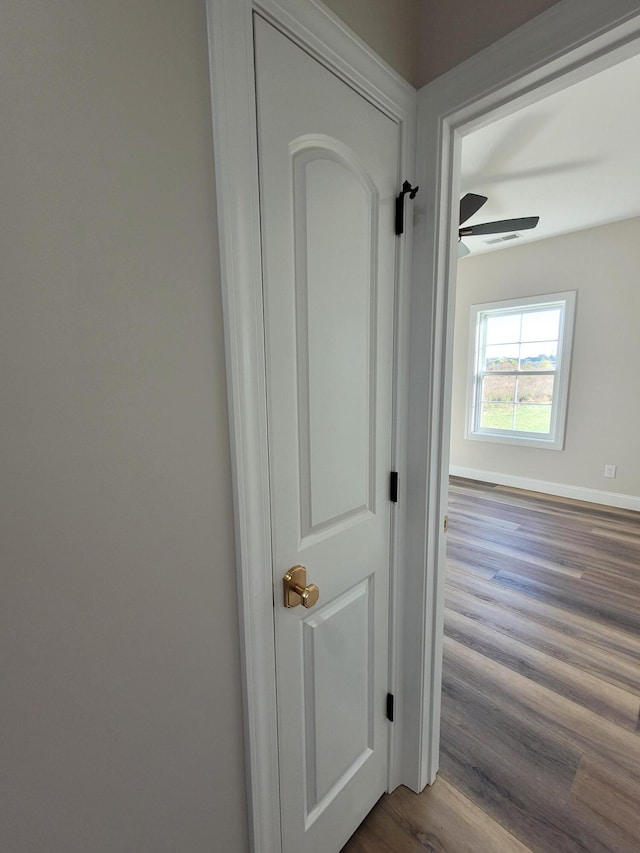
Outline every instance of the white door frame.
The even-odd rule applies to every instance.
[[[426,190],[414,232],[411,335],[408,461],[414,487],[427,491],[427,495],[410,490],[406,566],[421,565],[420,537],[412,532],[412,526],[427,518],[426,558],[424,576],[427,586],[425,610],[411,614],[411,637],[419,642],[417,621],[421,616],[425,634],[421,646],[431,652],[428,661],[422,735],[427,746],[419,751],[424,762],[419,779],[423,784],[432,782],[438,767],[446,557],[446,537],[441,535],[440,520],[447,506],[453,335],[456,275],[461,141],[465,135],[524,106],[640,52],[640,3],[634,0],[565,0],[418,91],[417,181]],[[431,447],[421,468],[420,444]]]
[[[245,743],[251,846],[254,853],[277,853],[281,850],[274,635],[274,601],[280,602],[273,584],[269,498],[264,341],[253,47],[253,12],[259,13],[399,124],[401,144],[398,189],[405,178],[413,179],[415,153],[416,91],[383,63],[317,0],[207,0],[212,108],[232,459],[242,663]],[[403,532],[406,485],[406,424],[408,361],[409,293],[412,228],[411,209],[407,207],[406,235],[398,241],[397,272],[397,311],[392,464],[400,475],[399,503],[393,513],[391,590],[389,689],[396,695],[397,715],[390,739],[389,788],[402,782],[417,784],[402,768],[403,699],[401,637],[398,629],[405,536]]]

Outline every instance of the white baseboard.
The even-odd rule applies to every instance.
[[[449,473],[454,476],[548,494],[575,499],[582,501],[631,510],[640,511],[640,497],[557,483],[518,476],[452,465]]]

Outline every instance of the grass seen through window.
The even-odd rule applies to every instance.
[[[480,427],[490,429],[518,430],[523,432],[548,433],[550,429],[551,409],[551,403],[536,404],[524,403],[519,404],[483,401],[482,407]]]

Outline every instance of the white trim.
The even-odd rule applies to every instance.
[[[564,0],[422,89],[418,97],[418,142],[417,179],[422,191],[414,239],[414,284],[412,292],[411,361],[408,460],[411,475],[406,562],[415,581],[412,593],[423,605],[408,611],[410,620],[423,617],[421,636],[414,624],[407,626],[417,664],[426,666],[419,744],[421,785],[434,780],[438,767],[441,673],[446,555],[441,523],[446,508],[451,404],[453,320],[457,250],[460,147],[462,136],[549,94],[639,52],[640,5],[632,0]]]
[[[462,466],[451,466],[449,474],[452,476],[516,488],[524,490],[568,498],[580,501],[636,511],[640,512],[640,496],[635,496],[593,489],[585,487],[540,480],[514,475],[469,468]]]
[[[245,761],[248,783],[249,836],[252,850],[276,853],[281,849],[277,762],[277,729],[275,707],[275,652],[273,634],[272,581],[266,570],[271,564],[270,520],[268,477],[260,236],[251,7],[248,2],[207,2],[214,147],[220,246],[236,538],[245,742]]]
[[[252,13],[258,12],[401,126],[401,148],[398,187],[404,178],[412,178],[415,153],[415,90],[380,60],[317,0],[207,0],[207,13],[217,200],[218,208],[236,534],[250,842],[253,853],[278,853],[281,849],[272,578],[266,418],[266,396],[254,78]],[[398,243],[397,264],[398,281],[395,410],[393,465],[400,472],[401,496],[404,506],[407,433],[406,416],[408,380],[409,298],[412,216],[408,206],[405,238]],[[399,672],[403,655],[398,626],[402,624],[402,572],[405,536],[401,511],[394,510],[392,538],[394,553],[391,595],[391,636],[390,688],[396,695],[399,708],[406,707]],[[390,738],[389,787],[408,779],[401,764],[405,750],[396,745],[404,730],[399,719]]]
[[[378,56],[330,10],[319,0],[253,0],[255,10],[341,78],[390,117],[403,122],[415,108],[416,90]],[[236,0],[240,4],[247,4],[250,0]],[[209,5],[216,0],[207,0]],[[229,0],[217,0],[224,3]]]

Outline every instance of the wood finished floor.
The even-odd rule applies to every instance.
[[[451,479],[450,497],[443,680],[441,767],[437,783],[418,796],[403,787],[381,799],[342,853],[619,853],[640,853],[640,514],[466,480]]]

